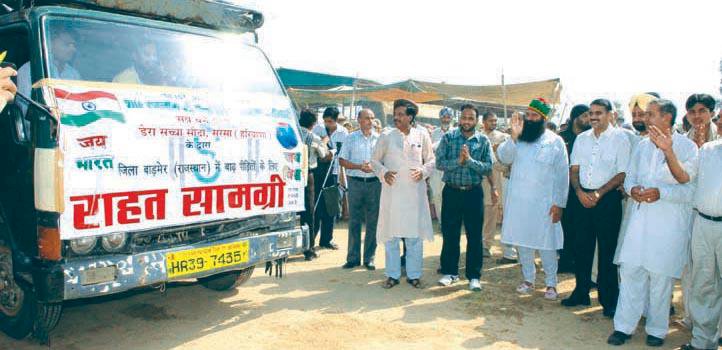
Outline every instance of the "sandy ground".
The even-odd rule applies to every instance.
[[[469,292],[467,280],[447,288],[436,286],[441,237],[425,245],[423,289],[417,291],[404,282],[390,290],[382,290],[384,255],[382,246],[377,251],[378,270],[369,272],[364,269],[344,270],[339,267],[345,262],[346,230],[343,224],[335,231],[335,241],[343,248],[338,251],[321,250],[319,260],[307,262],[295,257],[288,266],[288,275],[280,280],[265,276],[259,267],[249,282],[235,290],[223,293],[208,290],[192,281],[170,285],[164,295],[153,289],[68,304],[59,325],[51,335],[51,349],[281,349],[285,348],[318,349],[460,349],[464,348],[499,349],[591,349],[608,348],[605,341],[612,330],[611,321],[603,317],[594,294],[592,307],[567,310],[555,302],[544,301],[541,288],[532,296],[518,296],[514,289],[521,279],[519,265],[496,266],[494,260],[501,253],[497,246],[493,248],[494,259],[484,259],[483,292]],[[0,334],[0,349],[47,349],[30,340],[16,341]],[[664,349],[674,348],[689,340],[689,332],[673,325]],[[561,275],[559,289],[563,296],[571,292],[574,282],[572,275]],[[643,349],[645,334],[642,329],[624,349]],[[679,287],[675,299],[677,310],[681,310]],[[538,287],[543,284],[543,274],[538,274]]]

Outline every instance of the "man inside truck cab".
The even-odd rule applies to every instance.
[[[50,78],[69,80],[82,80],[80,73],[74,67],[71,63],[76,53],[76,40],[77,34],[70,29],[56,31],[54,40],[50,40],[52,48],[51,53],[50,65]],[[32,86],[30,70],[30,62],[25,62],[18,71],[18,91],[25,96],[30,97],[30,94]]]
[[[113,83],[139,84],[160,85],[163,75],[161,62],[158,57],[158,52],[157,45],[151,41],[147,41],[137,46],[134,51],[132,57],[132,65],[116,75],[113,79]]]

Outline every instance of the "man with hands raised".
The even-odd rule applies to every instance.
[[[479,120],[478,109],[471,104],[461,106],[461,116],[459,120],[459,127],[447,133],[442,138],[435,153],[437,169],[444,172],[443,177],[444,186],[442,196],[441,228],[443,237],[443,244],[441,254],[441,271],[444,276],[439,281],[439,285],[448,286],[458,281],[458,264],[460,252],[460,236],[462,223],[465,228],[467,240],[466,255],[466,275],[471,291],[481,291],[480,279],[483,260],[482,227],[484,214],[482,182],[484,177],[490,174],[492,167],[492,151],[488,138],[475,130]]]
[[[569,165],[565,145],[562,138],[544,127],[551,110],[550,106],[543,99],[539,98],[532,101],[528,108],[526,117],[516,114],[512,117],[511,128],[511,138],[500,145],[497,151],[499,161],[511,166],[511,173],[507,189],[502,227],[502,243],[516,246],[521,264],[524,281],[517,288],[517,292],[530,295],[534,289],[536,267],[534,263],[534,254],[537,249],[541,257],[545,274],[546,291],[544,295],[546,299],[554,300],[559,296],[556,290],[557,280],[557,250],[563,247],[563,235],[560,222],[563,210],[566,204],[569,187]]]

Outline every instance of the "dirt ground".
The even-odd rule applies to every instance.
[[[342,223],[335,232],[335,240],[342,248],[337,251],[321,250],[319,260],[307,262],[295,257],[287,267],[287,276],[280,280],[265,276],[259,267],[249,282],[235,290],[223,293],[208,290],[192,281],[170,284],[164,295],[152,289],[68,304],[59,325],[51,334],[51,349],[285,349],[289,348],[314,349],[589,349],[608,348],[605,341],[612,330],[611,321],[603,317],[594,294],[592,307],[569,309],[543,299],[541,287],[533,296],[518,296],[514,290],[521,278],[519,265],[496,266],[494,261],[500,254],[498,247],[493,247],[494,259],[484,259],[483,292],[469,292],[467,280],[448,288],[436,286],[441,239],[438,234],[434,242],[425,244],[423,289],[417,291],[404,282],[390,290],[382,289],[384,257],[383,246],[377,250],[377,270],[372,272],[363,269],[343,270],[347,231]],[[688,341],[690,332],[673,324],[664,348],[672,349]],[[16,341],[0,334],[0,349],[48,349],[29,340]],[[560,275],[559,292],[565,297],[574,286],[573,275]],[[643,349],[645,336],[642,328],[623,349]],[[677,310],[681,311],[679,287],[674,296]],[[543,286],[543,272],[537,278],[538,288]]]

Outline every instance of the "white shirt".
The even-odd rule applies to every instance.
[[[718,217],[722,215],[722,139],[710,142],[703,145],[699,152],[699,156],[698,175],[696,193],[694,199],[694,205],[697,210],[705,215]]]
[[[635,145],[639,142],[639,135],[637,131],[628,129],[621,126],[615,126],[616,129],[626,135],[633,151]]]
[[[364,135],[361,130],[357,130],[348,135],[340,153],[339,158],[355,164],[360,164],[371,161],[372,154],[378,140],[379,136],[373,129],[368,137]],[[375,176],[373,173],[366,173],[358,169],[346,169],[346,176],[367,178]]]
[[[328,146],[329,150],[335,150],[332,152],[337,152],[337,144],[343,145],[348,135],[348,132],[346,128],[339,124],[337,124],[337,128],[332,134],[329,139],[330,140]],[[325,127],[323,124],[319,124],[314,127],[313,132],[315,134],[322,138],[329,136],[328,135]],[[338,161],[335,161],[333,172],[334,175],[338,175],[340,167]]]
[[[672,136],[674,153],[684,169],[690,177],[690,182],[681,185],[677,182],[670,171],[663,153],[648,139],[641,140],[634,153],[624,186],[628,194],[636,186],[659,189],[661,199],[652,203],[637,203],[630,199],[632,207],[618,260],[620,264],[644,267],[647,271],[679,279],[689,257],[689,242],[693,215],[692,208],[692,201],[695,189],[695,179],[697,172],[697,146],[683,135],[674,132]]]
[[[444,130],[440,127],[438,127],[433,130],[431,134],[431,138],[434,150],[437,148],[443,136],[448,132],[454,129],[453,127],[449,127],[449,129],[445,130]]]
[[[715,123],[711,123],[709,124],[708,133],[706,138],[706,142],[709,142],[714,141],[720,138],[717,127]],[[686,134],[688,138],[694,141],[696,131],[694,127],[692,127]]]
[[[372,157],[372,168],[383,184],[379,203],[380,209],[377,228],[377,242],[384,243],[395,237],[421,238],[429,241],[433,241],[433,229],[427,193],[426,181],[416,181],[411,178],[411,169],[418,169],[422,171],[424,178],[428,178],[435,167],[435,158],[429,133],[425,130],[411,127],[409,135],[405,135],[395,128],[382,134],[378,141]],[[396,179],[392,186],[385,183],[384,175],[389,171],[397,171]]]
[[[566,205],[569,187],[569,164],[564,139],[547,129],[538,140],[532,143],[514,141],[510,138],[497,148],[498,161],[511,166],[511,175],[506,189],[502,230],[502,243],[534,249],[550,250],[563,248],[563,234],[560,222],[553,223],[549,213],[553,204],[564,209]]]
[[[580,184],[584,189],[595,190],[603,186],[618,174],[626,172],[628,166],[631,153],[631,148],[629,139],[625,133],[615,128],[610,125],[599,137],[595,136],[593,128],[578,135],[575,141],[571,157],[571,166],[576,165],[580,167],[579,176]]]

